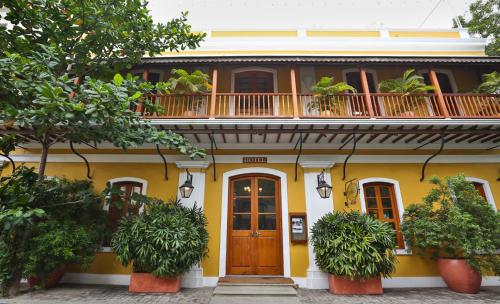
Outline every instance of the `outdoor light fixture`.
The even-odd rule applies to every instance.
[[[181,195],[182,198],[189,198],[191,195],[194,189],[194,187],[192,184],[192,180],[193,176],[190,174],[188,170],[186,170],[187,176],[187,178],[183,185],[182,184],[179,188]]]
[[[329,198],[331,194],[332,190],[332,188],[329,184],[325,182],[324,177],[324,169],[323,172],[317,176],[318,181],[318,185],[316,188],[321,198]]]

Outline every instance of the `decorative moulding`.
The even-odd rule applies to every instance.
[[[178,168],[185,168],[189,169],[194,168],[207,169],[210,164],[210,162],[208,161],[176,161],[175,164],[176,164]]]
[[[310,160],[305,160],[303,161],[299,161],[300,166],[304,168],[316,168],[323,169],[332,168],[335,164],[336,163],[332,160],[320,160],[316,161]]]

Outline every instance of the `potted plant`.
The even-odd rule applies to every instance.
[[[494,94],[499,94],[500,92],[500,73],[496,71],[493,72],[488,74],[484,74],[482,78],[483,78],[483,82],[481,83],[477,89],[477,91],[481,93]]]
[[[320,80],[316,84],[311,87],[311,89],[314,95],[314,99],[308,105],[308,111],[319,111],[321,116],[332,116],[332,113],[341,101],[336,95],[347,92],[356,92],[356,89],[344,82],[334,83],[334,77],[320,77]]]
[[[415,69],[407,69],[400,78],[390,79],[384,80],[379,83],[379,90],[384,93],[392,93],[399,94],[403,96],[414,94],[423,94],[429,91],[433,91],[436,89],[430,85],[426,85],[422,76],[415,74]],[[407,109],[405,110],[400,110],[399,116],[410,117],[414,117],[415,113],[412,111]]]
[[[472,183],[468,182],[462,174],[458,176],[450,177],[443,180],[437,177],[432,177],[430,181],[435,187],[423,200],[422,204],[411,204],[406,210],[401,228],[410,249],[424,257],[428,257],[436,260],[439,272],[446,284],[451,290],[462,293],[478,293],[481,283],[481,274],[487,272],[500,273],[500,257],[494,253],[500,246],[500,216],[484,199],[477,191]]]
[[[170,91],[172,94],[187,95],[200,95],[188,101],[184,112],[184,116],[195,116],[200,113],[200,109],[206,104],[207,98],[201,94],[209,93],[211,90],[211,86],[209,82],[209,76],[199,70],[195,70],[194,72],[190,73],[183,69],[173,69],[171,72],[173,76],[169,79],[170,87]]]
[[[396,259],[395,252],[395,233],[391,226],[386,223],[377,220],[367,215],[354,211],[347,212],[343,211],[335,211],[324,216],[316,222],[312,229],[312,241],[314,249],[316,263],[321,270],[328,273],[330,292],[336,294],[382,294],[381,276],[388,277],[395,269]]]
[[[196,207],[190,208],[184,207],[177,200],[166,203],[160,200],[148,198],[144,212],[138,215],[133,215],[122,219],[115,233],[112,238],[111,243],[119,261],[126,266],[132,263],[133,267],[129,288],[129,292],[177,292],[181,286],[181,276],[202,260],[207,255],[208,235],[206,228],[206,219],[201,209]]]

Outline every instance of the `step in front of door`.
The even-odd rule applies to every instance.
[[[270,286],[265,286],[258,284],[260,285],[218,285],[214,290],[213,294],[216,295],[241,296],[253,296],[257,295],[262,296],[290,296],[292,297],[297,296],[297,291],[291,286],[278,286],[274,285]]]

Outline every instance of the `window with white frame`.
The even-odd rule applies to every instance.
[[[492,206],[494,210],[497,210],[495,202],[492,194],[491,189],[487,180],[471,177],[466,177],[466,180],[472,183],[478,192],[485,200],[487,202]]]
[[[397,249],[401,250],[405,249],[405,244],[403,236],[400,229],[400,225],[404,211],[401,199],[401,195],[398,182],[393,180],[382,178],[371,178],[369,179],[359,180],[360,188],[361,208],[363,213],[366,213],[375,218],[391,225],[396,233],[396,241]]]
[[[135,178],[120,178],[109,181],[113,193],[109,199],[109,203],[104,205],[104,210],[108,211],[108,217],[107,224],[110,232],[114,232],[117,228],[121,218],[132,215],[136,215],[142,212],[143,206],[134,200],[134,194],[140,194],[144,195],[146,192],[147,183],[143,180]],[[108,238],[103,241],[103,247],[110,247],[110,241]]]

